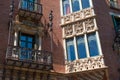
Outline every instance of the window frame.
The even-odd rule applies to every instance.
[[[63,16],[68,15],[68,14],[64,14],[63,5],[63,0],[60,0],[60,4],[61,16]],[[75,12],[72,10],[72,2],[73,1],[69,0],[70,9],[70,13],[69,14],[73,13]],[[75,11],[76,12],[83,10],[82,5],[82,4],[81,0],[79,0],[79,6],[80,8],[79,9],[81,10]],[[89,7],[86,7],[88,8],[93,7],[93,5],[92,0],[89,0]],[[86,9],[86,8],[85,8],[85,9]]]
[[[87,33],[80,35],[70,37],[71,39],[72,37],[74,41],[72,42],[74,42],[75,54],[76,59],[75,60],[89,58],[90,57],[94,57],[102,55],[102,53],[100,41],[98,31],[92,31],[94,32]],[[99,54],[98,52],[98,55],[92,56],[90,56],[90,53],[89,48],[87,35],[89,35],[90,34],[95,34],[96,38],[95,36],[96,40]],[[82,58],[79,58],[79,55],[77,50],[76,52],[77,48],[77,42],[76,38],[81,36],[84,36],[84,39],[86,51],[86,57]],[[66,39],[70,39],[68,38],[64,38],[64,41],[63,39],[64,45],[63,43],[64,47],[64,51],[65,59],[67,61],[69,61],[67,55],[68,57],[68,54],[66,44]],[[70,60],[70,62],[71,62],[71,61]]]

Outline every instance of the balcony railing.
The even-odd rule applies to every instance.
[[[37,50],[25,48],[23,48],[16,46],[9,46],[6,54],[6,59],[16,60],[17,61],[32,62],[34,63],[48,65],[52,65],[52,59],[51,52],[41,50]]]
[[[19,6],[19,10],[20,9],[28,11],[35,12],[41,14],[42,14],[42,5],[34,2],[31,2],[27,0],[20,0]]]
[[[118,9],[120,9],[120,4],[118,2],[114,1],[110,1],[110,7]]]

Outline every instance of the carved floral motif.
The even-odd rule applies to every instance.
[[[95,15],[93,11],[94,11],[93,8],[86,8],[88,9],[84,9],[80,11],[74,13],[64,16],[61,17],[61,21],[62,23],[60,24],[65,25],[63,24],[74,22],[80,20],[85,19],[89,17],[91,17]]]
[[[94,18],[90,18],[85,20],[85,25],[86,31],[89,31],[94,30],[95,27],[94,22]]]
[[[66,65],[66,71],[67,73],[72,72],[76,72],[81,71],[90,70],[94,69],[101,68],[105,67],[103,59],[103,56],[96,56],[98,57],[94,57],[82,59],[76,60],[72,62],[67,62]]]
[[[74,25],[75,31],[75,33],[82,33],[84,31],[83,22],[78,22]]]
[[[67,25],[65,28],[65,33],[64,31],[65,36],[69,36],[73,34],[73,29],[72,25]]]

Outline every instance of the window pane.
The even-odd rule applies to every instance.
[[[28,41],[31,42],[33,41],[33,37],[28,37]]]
[[[67,53],[68,61],[72,61],[75,60],[75,53],[74,46],[73,39],[67,39],[66,42],[67,49]]]
[[[63,14],[65,15],[69,13],[70,13],[70,7],[69,0],[63,0]]]
[[[86,52],[85,44],[84,40],[84,36],[80,36],[78,37],[77,38],[77,44],[78,56],[80,58],[86,58],[87,57]]]
[[[72,0],[72,11],[75,12],[80,10],[79,1],[80,0]]]
[[[83,10],[84,9],[90,7],[89,0],[81,0]]]
[[[21,41],[20,43],[20,47],[24,47],[25,48],[26,47],[26,43]]]
[[[24,40],[25,41],[26,40],[26,36],[22,36],[21,34],[20,39],[20,40]]]
[[[27,46],[27,48],[32,48],[33,44],[32,46],[32,43],[28,43]]]
[[[88,44],[89,48],[90,56],[94,56],[99,55],[98,47],[95,33],[91,33],[93,34],[88,34],[87,38],[88,36]]]

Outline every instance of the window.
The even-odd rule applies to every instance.
[[[68,13],[79,11],[82,9],[89,8],[91,6],[90,3],[91,0],[62,0],[62,7],[63,15],[70,14]]]
[[[35,0],[22,0],[21,3],[21,8],[24,9],[28,10],[33,11],[35,7]]]
[[[88,43],[89,50],[90,56],[94,56],[99,55],[98,47],[95,33],[92,33],[87,35]]]
[[[63,0],[63,13],[64,15],[70,13],[70,5],[69,0]]]
[[[96,32],[91,32],[93,33],[82,34],[84,35],[75,36],[72,38],[66,39],[66,48],[67,56],[67,60],[70,61],[76,60],[76,55],[78,59],[80,59],[90,57],[97,56],[101,53],[99,51],[98,44],[96,34]],[[75,53],[75,48],[78,48],[76,49],[77,51],[77,55],[75,54],[76,52]],[[88,52],[87,50],[88,47]],[[76,39],[73,39],[74,38]]]
[[[119,29],[120,31],[120,17],[112,15],[112,19],[114,24],[115,31],[117,34]]]
[[[73,12],[75,12],[80,10],[79,0],[72,0],[72,8]]]
[[[78,36],[77,39],[77,48],[79,60],[81,58],[86,58],[87,57],[86,52],[85,43],[84,36]]]
[[[90,7],[89,0],[81,0],[82,4],[82,8],[84,9]]]
[[[70,39],[66,39],[66,43],[68,56],[67,57],[69,61],[71,61],[75,60],[75,56],[74,43],[72,38]]]
[[[20,60],[21,59],[32,59],[32,50],[30,49],[33,49],[35,42],[34,43],[35,39],[34,41],[34,36],[21,33],[19,37],[19,45],[21,48]]]

